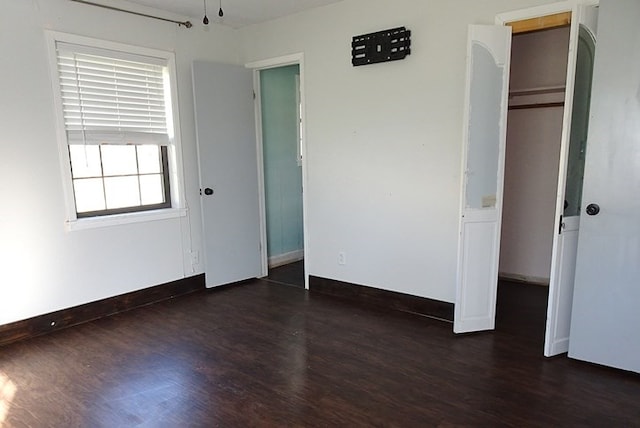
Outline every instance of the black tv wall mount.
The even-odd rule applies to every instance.
[[[403,27],[400,27],[391,29],[353,37],[352,40],[352,65],[357,66],[390,61],[400,60],[411,54],[411,31]]]

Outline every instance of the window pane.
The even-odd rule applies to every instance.
[[[164,202],[163,181],[163,176],[160,174],[150,175],[140,176],[140,183],[141,201],[143,205],[160,204]]]
[[[495,208],[498,185],[497,175],[500,144],[500,128],[496,125],[501,123],[501,96],[502,78],[504,71],[504,66],[496,63],[490,50],[480,43],[474,42],[471,52],[472,58],[472,75],[484,84],[472,85],[470,108],[467,164],[466,207],[473,209]]]
[[[100,155],[98,146],[90,145],[70,145],[69,148],[73,178],[94,177],[99,177],[102,175],[101,170]]]
[[[137,174],[136,150],[134,145],[101,145],[103,170],[105,176],[122,175]]]
[[[138,166],[140,174],[148,174],[161,173],[161,165],[160,146],[154,145],[137,145],[138,159]]]
[[[108,177],[104,178],[105,188],[107,209],[113,209],[136,206],[140,206],[140,198],[138,184],[138,177],[134,176],[132,177]]]
[[[78,213],[103,210],[105,209],[105,200],[103,186],[101,178],[91,178],[89,179],[79,179],[73,180],[75,195],[76,209]]]

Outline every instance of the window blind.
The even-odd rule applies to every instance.
[[[168,145],[170,140],[167,121],[167,79],[166,64],[160,59],[58,42],[56,48],[65,129],[67,134],[68,144],[149,144]]]

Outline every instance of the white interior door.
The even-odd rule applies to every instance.
[[[559,221],[558,234],[554,237],[547,314],[544,355],[549,357],[568,351],[575,273],[575,268],[580,219],[580,205],[582,189],[590,104],[598,9],[593,6],[581,6],[576,10],[579,19],[575,19],[571,32],[566,90],[565,109],[561,150],[561,165],[559,173],[556,213],[562,213]]]
[[[202,198],[202,213],[203,217],[206,285],[210,287],[231,283],[260,276],[262,271],[261,250],[260,218],[252,71],[240,66],[201,62],[193,62],[193,83],[195,106],[196,129]]]
[[[464,134],[463,177],[457,287],[454,321],[454,333],[460,333],[493,329],[495,325],[495,312],[504,172],[504,163],[511,39],[511,26],[483,26],[471,25],[468,40],[466,103]]]
[[[590,124],[582,201],[583,213],[580,226],[569,348],[570,357],[640,373],[640,309],[640,198],[637,193],[640,188],[640,97],[638,87],[640,72],[640,7],[639,0],[601,0],[598,27],[598,44],[595,57]]]

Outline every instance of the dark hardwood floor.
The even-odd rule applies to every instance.
[[[267,280],[282,284],[304,288],[304,262],[303,260],[269,269]]]
[[[533,342],[531,346],[538,346],[541,353],[544,342],[548,293],[549,288],[545,286],[505,280],[500,280],[498,286],[496,320],[496,330],[500,332],[518,336],[518,340]]]
[[[195,293],[0,348],[0,427],[134,427],[365,426],[425,427],[479,426],[620,427],[640,426],[640,376],[563,358],[544,359],[537,326],[529,332],[526,311],[511,307],[506,312],[499,309],[499,329],[494,332],[454,337],[451,324],[413,315],[361,306],[260,279],[237,286]],[[513,298],[531,305],[532,300]]]

